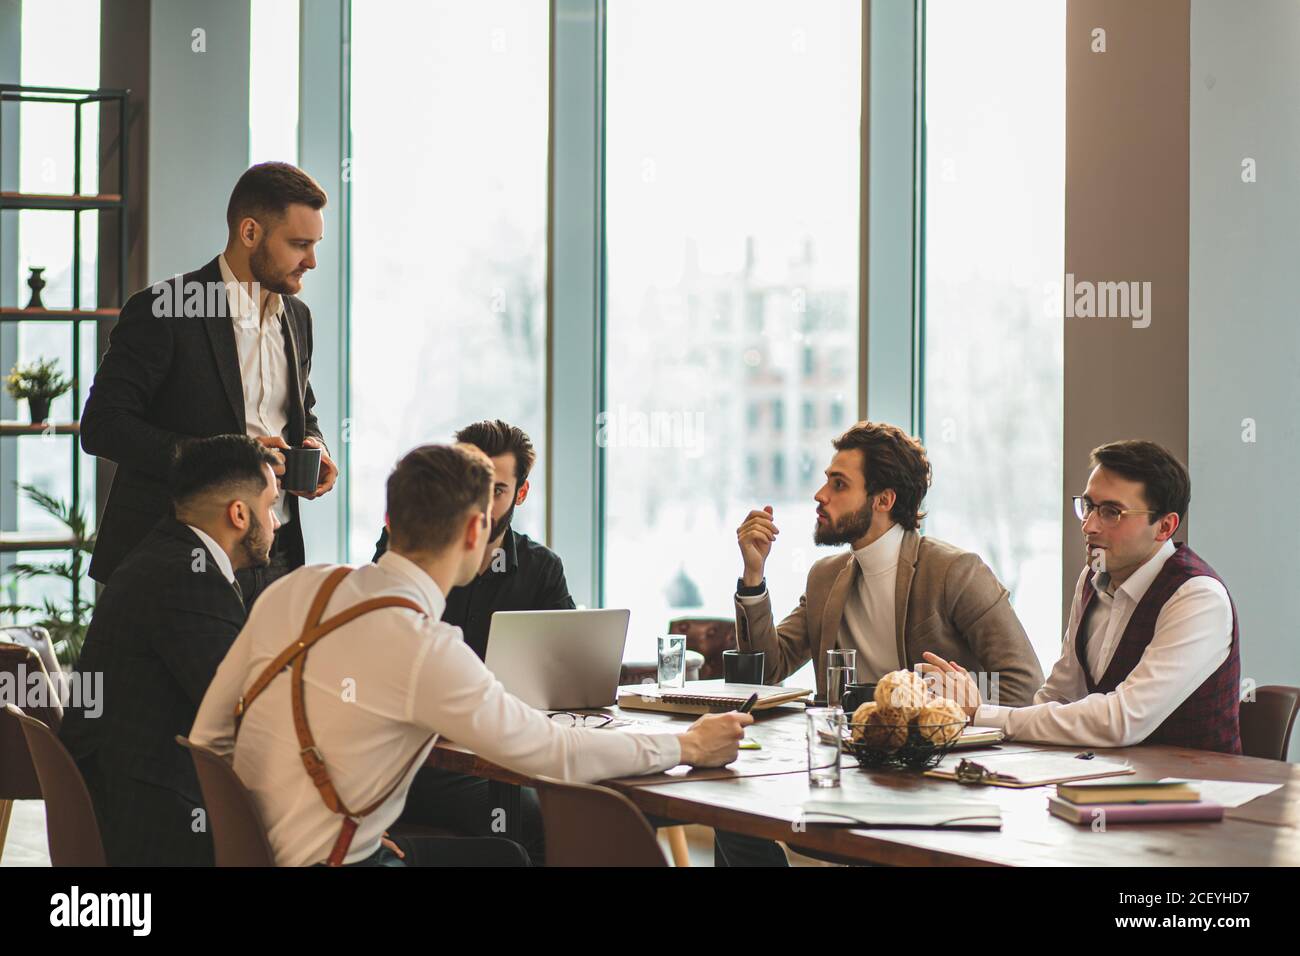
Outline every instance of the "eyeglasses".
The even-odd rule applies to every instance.
[[[613,714],[580,714],[568,712],[555,712],[549,714],[550,719],[563,726],[570,727],[581,727],[594,729],[604,727],[614,721]]]
[[[1116,526],[1126,515],[1135,514],[1153,515],[1161,512],[1148,509],[1122,509],[1110,504],[1102,504],[1098,505],[1085,496],[1075,495],[1073,499],[1075,512],[1080,521],[1084,521],[1095,512],[1103,526],[1110,527]]]

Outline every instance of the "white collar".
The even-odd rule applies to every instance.
[[[1169,558],[1176,552],[1172,539],[1167,539],[1156,552],[1124,581],[1115,591],[1124,592],[1133,604],[1139,603]]]
[[[902,526],[896,523],[884,534],[874,542],[854,551],[853,554],[864,575],[879,574],[897,567],[904,532]]]
[[[436,583],[422,568],[403,556],[389,550],[379,557],[378,567],[403,579],[415,587],[432,620],[440,620],[446,605],[445,597]]]
[[[192,525],[186,526],[199,538],[211,555],[221,572],[228,582],[233,583],[235,578],[232,562],[226,551],[207,533],[200,528]]]
[[[226,288],[229,307],[232,320],[237,328],[248,329],[256,329],[260,327],[259,304],[249,293],[249,287],[237,279],[222,252],[219,256],[219,266]],[[267,315],[272,329],[277,328],[283,308],[283,298],[277,293],[269,293],[267,301]]]

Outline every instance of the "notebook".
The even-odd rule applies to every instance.
[[[946,756],[935,769],[926,772],[926,776],[958,780],[958,767],[965,763],[970,778],[968,782],[1015,788],[1023,788],[1135,773],[1129,764],[1097,758],[1082,760],[1072,756],[1055,752],[1030,751],[1007,754],[997,754],[970,759],[954,754]]]
[[[881,803],[864,801],[808,800],[802,806],[802,822],[870,829],[1001,829],[1000,809],[996,804],[952,801],[942,802],[901,802]]]
[[[756,692],[759,696],[753,711],[764,710],[807,697],[812,692],[807,689],[763,685],[727,684],[720,680],[687,681],[684,688],[660,688],[654,684],[632,685],[619,687],[617,706],[625,709],[687,714],[702,714],[735,710],[743,704]]]
[[[1079,805],[1057,797],[1049,797],[1048,808],[1051,813],[1075,824],[1090,825],[1099,820],[1106,824],[1166,822],[1216,821],[1222,820],[1224,811],[1221,805],[1208,802],[1135,803]]]

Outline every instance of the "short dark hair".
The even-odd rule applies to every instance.
[[[526,480],[536,460],[534,447],[528,435],[520,428],[498,419],[475,422],[459,430],[455,436],[457,441],[473,445],[481,450],[491,459],[508,452],[513,454],[516,462],[516,481],[518,487]]]
[[[1181,523],[1185,518],[1191,495],[1190,477],[1186,468],[1173,454],[1157,443],[1143,440],[1123,440],[1104,444],[1092,450],[1090,457],[1091,468],[1101,466],[1127,480],[1141,482],[1148,507],[1157,514],[1148,516],[1150,524],[1170,513],[1177,514]]]
[[[302,204],[316,210],[323,208],[328,201],[326,193],[313,177],[295,166],[281,162],[265,162],[251,167],[242,174],[231,193],[226,213],[228,229],[233,233],[244,218],[253,217],[269,232],[271,224],[283,219],[289,204]]]
[[[864,421],[856,424],[832,442],[837,451],[857,449],[863,453],[864,478],[868,494],[875,494],[891,488],[897,496],[890,517],[905,529],[914,531],[926,514],[920,510],[931,480],[931,469],[923,444],[894,425]]]
[[[474,510],[485,511],[489,508],[493,479],[492,464],[480,450],[466,445],[431,445],[418,446],[399,461],[387,481],[387,512],[391,545],[403,551],[426,554],[437,553],[453,541],[460,532],[462,519]]]
[[[190,441],[181,447],[174,460],[171,477],[171,494],[173,503],[178,511],[186,510],[203,498],[221,493],[233,497],[260,495],[266,486],[265,465],[275,466],[277,460],[272,451],[246,435],[226,434]]]

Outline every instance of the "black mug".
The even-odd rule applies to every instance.
[[[755,651],[723,650],[724,682],[729,683],[759,685],[764,684],[764,651]]]
[[[842,708],[845,713],[851,715],[862,703],[872,702],[877,684],[873,683],[848,683],[845,687],[842,699]]]
[[[285,471],[282,477],[282,487],[287,492],[311,493],[315,491],[319,483],[319,477],[322,461],[322,449],[315,447],[298,447],[294,448],[279,449],[285,459]]]

